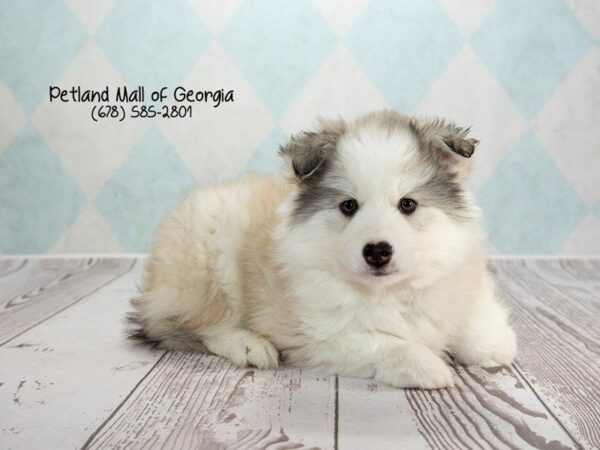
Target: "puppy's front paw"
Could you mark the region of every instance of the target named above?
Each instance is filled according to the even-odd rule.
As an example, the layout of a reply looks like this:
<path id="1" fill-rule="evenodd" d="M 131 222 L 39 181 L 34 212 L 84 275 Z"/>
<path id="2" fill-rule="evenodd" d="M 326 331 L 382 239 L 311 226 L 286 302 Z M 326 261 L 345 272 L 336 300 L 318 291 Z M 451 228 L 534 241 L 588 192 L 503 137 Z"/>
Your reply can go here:
<path id="1" fill-rule="evenodd" d="M 220 333 L 205 337 L 204 343 L 211 352 L 228 359 L 238 366 L 242 367 L 253 366 L 259 369 L 273 369 L 278 367 L 278 353 L 274 346 L 265 338 L 247 330 L 239 329 L 221 331 Z"/>
<path id="2" fill-rule="evenodd" d="M 517 351 L 517 343 L 516 336 L 513 330 L 507 325 L 500 333 L 493 334 L 491 333 L 484 336 L 472 337 L 464 341 L 458 350 L 455 355 L 459 362 L 465 365 L 477 365 L 485 368 L 503 366 L 508 366 L 514 361 Z"/>
<path id="3" fill-rule="evenodd" d="M 451 370 L 443 360 L 429 349 L 419 346 L 418 348 L 406 349 L 400 349 L 388 355 L 377 368 L 375 376 L 375 380 L 400 388 L 409 388 L 438 389 L 452 387 L 454 384 Z"/>
<path id="4" fill-rule="evenodd" d="M 495 344 L 486 356 L 482 357 L 479 363 L 480 366 L 485 368 L 503 366 L 510 366 L 516 357 L 517 349 L 517 343 L 515 334 L 512 329 L 508 328 L 504 340 Z"/>
<path id="5" fill-rule="evenodd" d="M 257 335 L 256 338 L 251 341 L 246 343 L 246 348 L 247 352 L 246 357 L 246 365 L 250 365 L 260 369 L 274 369 L 278 367 L 278 353 L 274 346 L 267 340 Z"/>

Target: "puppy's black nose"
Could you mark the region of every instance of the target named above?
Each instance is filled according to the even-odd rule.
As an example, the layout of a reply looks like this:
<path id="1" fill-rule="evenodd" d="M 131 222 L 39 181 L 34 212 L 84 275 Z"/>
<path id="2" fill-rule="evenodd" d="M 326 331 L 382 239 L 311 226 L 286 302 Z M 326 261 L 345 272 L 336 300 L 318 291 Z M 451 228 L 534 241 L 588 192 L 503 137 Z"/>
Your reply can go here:
<path id="1" fill-rule="evenodd" d="M 388 242 L 382 241 L 375 244 L 371 243 L 366 244 L 363 249 L 363 256 L 366 262 L 371 266 L 376 268 L 380 268 L 386 265 L 390 262 L 393 252 L 392 246 Z"/>

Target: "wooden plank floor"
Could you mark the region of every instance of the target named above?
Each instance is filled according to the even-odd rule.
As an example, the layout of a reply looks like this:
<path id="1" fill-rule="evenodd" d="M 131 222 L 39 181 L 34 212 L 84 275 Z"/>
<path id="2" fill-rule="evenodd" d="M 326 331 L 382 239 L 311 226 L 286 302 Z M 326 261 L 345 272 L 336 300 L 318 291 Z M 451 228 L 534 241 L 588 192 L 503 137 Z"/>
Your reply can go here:
<path id="1" fill-rule="evenodd" d="M 490 265 L 511 308 L 520 343 L 519 357 L 513 366 L 501 369 L 455 368 L 456 388 L 442 391 L 398 390 L 366 380 L 328 376 L 296 369 L 282 368 L 273 372 L 237 368 L 215 356 L 146 350 L 135 347 L 123 339 L 123 315 L 128 309 L 128 300 L 137 293 L 143 262 L 140 258 L 0 258 L 0 449 L 130 448 L 135 449 L 285 449 L 308 448 L 339 449 L 600 449 L 600 259 L 512 259 L 491 261 Z"/>

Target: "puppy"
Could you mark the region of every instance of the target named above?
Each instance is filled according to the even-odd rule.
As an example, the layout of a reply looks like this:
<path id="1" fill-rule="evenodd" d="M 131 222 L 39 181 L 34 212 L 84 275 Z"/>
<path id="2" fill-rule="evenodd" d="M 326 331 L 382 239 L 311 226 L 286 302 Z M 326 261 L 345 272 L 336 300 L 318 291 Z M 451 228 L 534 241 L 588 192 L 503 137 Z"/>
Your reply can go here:
<path id="1" fill-rule="evenodd" d="M 132 337 L 169 349 L 207 351 L 227 358 L 237 365 L 275 369 L 279 362 L 347 376 L 369 377 L 396 387 L 442 388 L 454 385 L 448 355 L 461 364 L 489 367 L 511 364 L 516 354 L 516 339 L 486 266 L 483 234 L 480 229 L 480 211 L 463 185 L 477 141 L 467 136 L 469 131 L 441 120 L 410 119 L 398 113 L 386 110 L 365 115 L 350 124 L 342 120 L 322 121 L 317 131 L 300 133 L 279 151 L 289 166 L 282 176 L 249 176 L 238 181 L 195 190 L 171 211 L 156 233 L 141 297 L 134 302 Z"/>

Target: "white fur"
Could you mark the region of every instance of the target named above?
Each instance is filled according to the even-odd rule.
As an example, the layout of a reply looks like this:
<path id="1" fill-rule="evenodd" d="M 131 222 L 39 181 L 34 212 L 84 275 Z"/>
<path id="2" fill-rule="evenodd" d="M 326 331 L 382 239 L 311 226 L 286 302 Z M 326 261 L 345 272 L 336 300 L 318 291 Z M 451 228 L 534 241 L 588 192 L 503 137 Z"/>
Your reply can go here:
<path id="1" fill-rule="evenodd" d="M 508 313 L 497 296 L 493 281 L 486 268 L 477 207 L 471 206 L 472 220 L 459 222 L 433 206 L 422 205 L 408 218 L 397 211 L 398 199 L 412 193 L 429 174 L 427 167 L 414 160 L 418 144 L 407 130 L 387 134 L 372 124 L 344 135 L 338 143 L 336 163 L 325 182 L 360 202 L 359 212 L 349 220 L 336 208 L 324 209 L 298 224 L 292 220 L 300 185 L 289 177 L 249 177 L 238 182 L 192 192 L 159 228 L 148 267 L 148 279 L 138 307 L 141 320 L 150 337 L 169 336 L 175 326 L 213 352 L 238 364 L 267 368 L 276 367 L 278 351 L 289 364 L 344 375 L 368 377 L 399 387 L 443 388 L 453 384 L 446 354 L 452 355 L 459 363 L 492 366 L 510 364 L 517 353 L 515 335 L 508 323 Z M 361 254 L 366 242 L 388 241 L 395 250 L 386 277 L 373 277 Z M 166 337 L 163 345 L 178 348 Z"/>

